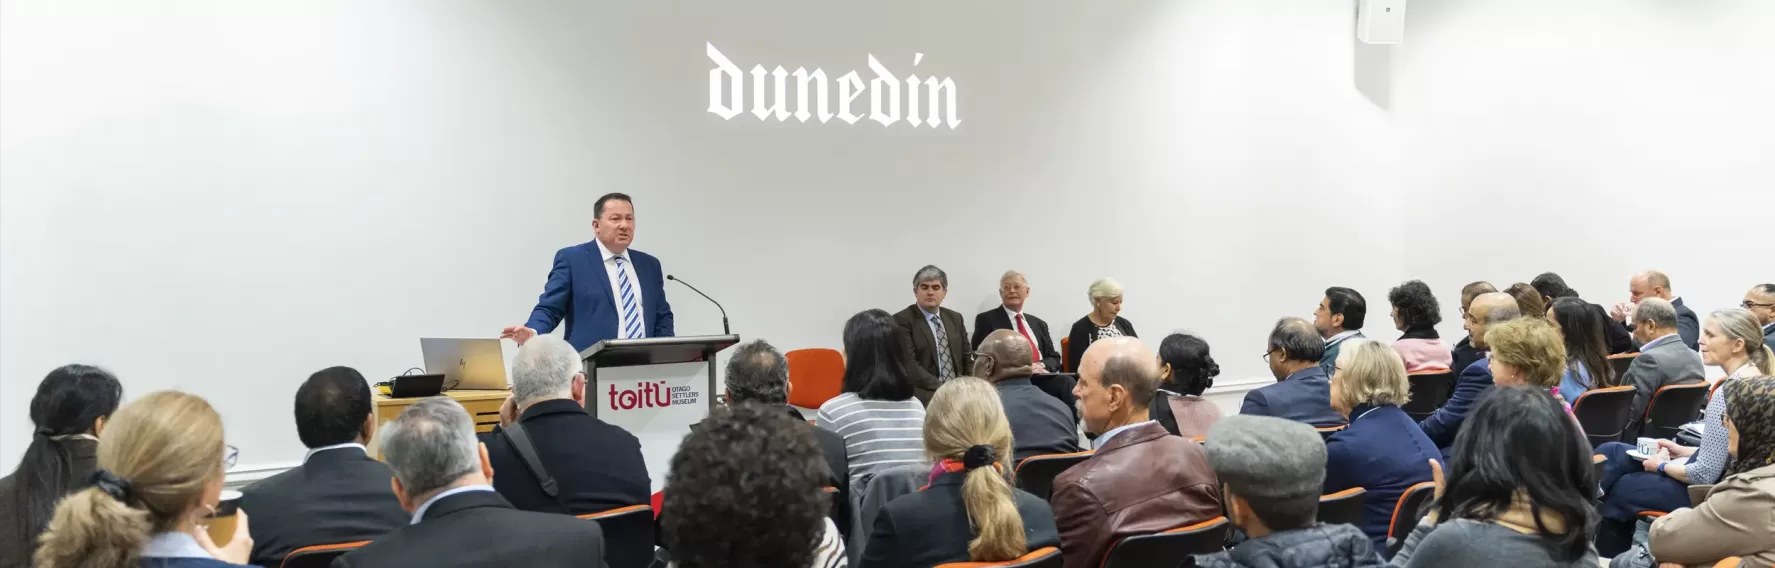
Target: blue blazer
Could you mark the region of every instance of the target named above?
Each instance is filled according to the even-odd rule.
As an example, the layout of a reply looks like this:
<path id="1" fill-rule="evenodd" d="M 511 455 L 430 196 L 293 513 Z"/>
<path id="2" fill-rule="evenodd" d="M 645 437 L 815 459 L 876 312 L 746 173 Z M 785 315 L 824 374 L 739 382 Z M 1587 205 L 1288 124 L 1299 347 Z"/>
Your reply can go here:
<path id="1" fill-rule="evenodd" d="M 1489 355 L 1471 364 L 1461 372 L 1449 399 L 1420 424 L 1422 430 L 1438 447 L 1445 448 L 1451 447 L 1465 418 L 1483 395 L 1489 392 L 1494 385 L 1492 376 L 1489 370 Z"/>
<path id="2" fill-rule="evenodd" d="M 1315 366 L 1294 373 L 1278 383 L 1250 391 L 1245 398 L 1239 414 L 1277 417 L 1305 423 L 1318 427 L 1329 427 L 1343 424 L 1345 419 L 1329 406 L 1329 380 L 1323 368 Z"/>
<path id="3" fill-rule="evenodd" d="M 565 317 L 566 323 L 566 340 L 578 350 L 584 350 L 600 340 L 618 337 L 619 312 L 597 242 L 593 241 L 561 249 L 557 252 L 544 289 L 526 325 L 540 334 L 551 332 Z M 665 298 L 663 271 L 657 258 L 630 248 L 627 253 L 632 262 L 632 276 L 640 287 L 641 299 L 645 312 L 642 316 L 645 337 L 670 337 L 674 335 L 673 314 Z"/>
<path id="4" fill-rule="evenodd" d="M 1374 542 L 1375 550 L 1386 550 L 1386 540 L 1394 508 L 1403 492 L 1416 483 L 1433 481 L 1427 460 L 1442 460 L 1441 452 L 1404 411 L 1395 405 L 1373 406 L 1364 404 L 1352 409 L 1350 422 L 1346 429 L 1333 433 L 1326 442 L 1327 460 L 1324 495 L 1360 486 L 1367 491 L 1360 529 Z"/>

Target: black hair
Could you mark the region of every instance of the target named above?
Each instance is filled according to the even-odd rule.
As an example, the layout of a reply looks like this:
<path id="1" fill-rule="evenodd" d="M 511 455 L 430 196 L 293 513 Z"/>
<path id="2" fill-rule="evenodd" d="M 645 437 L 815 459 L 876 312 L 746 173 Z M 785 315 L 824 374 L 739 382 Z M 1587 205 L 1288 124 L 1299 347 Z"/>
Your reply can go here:
<path id="1" fill-rule="evenodd" d="M 1560 328 L 1568 360 L 1568 367 L 1576 375 L 1575 365 L 1582 364 L 1589 373 L 1590 381 L 1589 388 L 1603 388 L 1617 386 L 1618 380 L 1613 366 L 1608 359 L 1609 353 L 1605 329 L 1608 324 L 1600 311 L 1592 309 L 1589 303 L 1575 297 L 1563 297 L 1554 301 L 1552 306 L 1553 318 Z"/>
<path id="2" fill-rule="evenodd" d="M 1208 343 L 1200 337 L 1183 333 L 1173 333 L 1162 340 L 1158 354 L 1161 362 L 1171 367 L 1171 375 L 1163 379 L 1180 394 L 1199 395 L 1213 385 L 1213 380 L 1220 372 L 1220 368 L 1211 356 Z"/>
<path id="3" fill-rule="evenodd" d="M 725 387 L 734 403 L 751 402 L 765 404 L 788 404 L 788 366 L 785 356 L 763 339 L 740 344 L 733 352 L 725 368 Z"/>
<path id="4" fill-rule="evenodd" d="M 298 435 L 305 446 L 312 449 L 332 445 L 353 442 L 360 433 L 367 417 L 373 411 L 371 394 L 366 379 L 352 367 L 334 366 L 314 373 L 298 388 L 295 399 L 294 412 Z"/>
<path id="5" fill-rule="evenodd" d="M 32 439 L 12 476 L 15 480 L 11 502 L 15 504 L 15 510 L 0 513 L 14 517 L 13 525 L 20 534 L 0 536 L 5 541 L 36 549 L 37 537 L 47 526 L 57 502 L 69 493 L 86 486 L 87 479 L 74 479 L 88 472 L 75 472 L 73 444 L 84 442 L 65 437 L 91 432 L 98 418 L 108 417 L 116 411 L 122 399 L 122 387 L 117 378 L 105 370 L 88 365 L 72 364 L 52 370 L 40 383 L 31 401 L 29 413 L 35 429 Z"/>
<path id="6" fill-rule="evenodd" d="M 599 197 L 595 203 L 594 208 L 594 216 L 601 219 L 606 203 L 612 200 L 623 201 L 632 204 L 632 199 L 626 194 L 618 192 L 612 192 Z"/>
<path id="7" fill-rule="evenodd" d="M 1574 298 L 1579 296 L 1578 292 L 1569 287 L 1558 274 L 1551 272 L 1546 272 L 1535 277 L 1529 284 L 1543 296 L 1556 299 L 1570 297 Z"/>
<path id="8" fill-rule="evenodd" d="M 707 419 L 693 426 L 670 462 L 660 520 L 664 545 L 671 553 L 674 566 L 685 568 L 768 568 L 807 566 L 824 531 L 828 502 L 822 490 L 830 477 L 812 428 L 787 416 L 779 407 L 751 404 L 714 408 Z"/>
<path id="9" fill-rule="evenodd" d="M 907 372 L 897 327 L 889 313 L 879 309 L 872 309 L 858 313 L 848 320 L 843 331 L 843 341 L 845 352 L 845 370 L 842 383 L 842 391 L 855 393 L 861 398 L 873 400 L 906 400 L 914 396 L 914 386 Z"/>
<path id="10" fill-rule="evenodd" d="M 1597 487 L 1590 444 L 1557 398 L 1542 388 L 1527 386 L 1496 387 L 1481 399 L 1459 432 L 1450 453 L 1445 496 L 1436 504 L 1439 518 L 1446 520 L 1462 518 L 1489 522 L 1510 509 L 1518 491 L 1525 492 L 1541 536 L 1554 542 L 1551 551 L 1558 562 L 1575 562 L 1588 551 L 1600 518 L 1591 501 Z M 1552 511 L 1564 517 L 1566 533 L 1552 535 L 1541 522 L 1540 511 Z"/>
<path id="11" fill-rule="evenodd" d="M 1343 328 L 1347 330 L 1359 330 L 1364 326 L 1366 309 L 1366 304 L 1362 295 L 1353 289 L 1342 287 L 1332 287 L 1325 290 L 1325 295 L 1328 300 L 1328 313 L 1335 315 L 1344 315 L 1344 321 Z"/>
<path id="12" fill-rule="evenodd" d="M 1420 280 L 1411 280 L 1389 290 L 1388 301 L 1397 311 L 1407 330 L 1432 328 L 1442 321 L 1438 302 L 1430 288 Z"/>
<path id="13" fill-rule="evenodd" d="M 1286 317 L 1277 321 L 1269 336 L 1267 344 L 1269 351 L 1283 350 L 1288 360 L 1297 361 L 1307 361 L 1318 363 L 1323 359 L 1325 350 L 1325 341 L 1314 328 L 1312 323 L 1298 318 Z"/>

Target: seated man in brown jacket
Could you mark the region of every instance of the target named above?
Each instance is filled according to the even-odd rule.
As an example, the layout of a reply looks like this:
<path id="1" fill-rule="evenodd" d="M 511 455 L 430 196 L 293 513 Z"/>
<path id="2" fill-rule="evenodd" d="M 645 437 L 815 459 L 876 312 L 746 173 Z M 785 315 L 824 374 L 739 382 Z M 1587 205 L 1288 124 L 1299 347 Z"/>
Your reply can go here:
<path id="1" fill-rule="evenodd" d="M 1160 377 L 1154 353 L 1136 338 L 1110 338 L 1093 343 L 1082 356 L 1079 381 L 1075 391 L 1081 404 L 1087 432 L 1101 432 L 1092 443 L 1096 455 L 1059 475 L 1054 482 L 1051 502 L 1061 536 L 1065 568 L 1097 568 L 1114 542 L 1129 536 L 1155 533 L 1211 519 L 1221 514 L 1219 486 L 1200 444 L 1171 435 L 1147 414 Z"/>

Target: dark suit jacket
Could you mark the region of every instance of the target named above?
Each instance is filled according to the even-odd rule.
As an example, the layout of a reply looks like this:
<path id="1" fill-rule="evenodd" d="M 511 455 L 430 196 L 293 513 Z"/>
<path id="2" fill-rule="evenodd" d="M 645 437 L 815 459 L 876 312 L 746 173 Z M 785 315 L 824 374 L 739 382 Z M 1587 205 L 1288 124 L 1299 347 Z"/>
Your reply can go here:
<path id="1" fill-rule="evenodd" d="M 499 429 L 481 436 L 496 474 L 493 483 L 499 494 L 517 508 L 523 510 L 577 515 L 598 512 L 626 506 L 650 503 L 650 480 L 637 438 L 624 430 L 593 417 L 573 400 L 550 400 L 537 403 L 524 410 L 519 419 L 536 449 L 543 466 L 557 483 L 559 501 L 547 496 L 504 432 Z"/>
<path id="2" fill-rule="evenodd" d="M 876 516 L 858 567 L 871 568 L 922 568 L 950 562 L 969 561 L 968 542 L 978 536 L 971 524 L 960 493 L 966 473 L 943 473 L 925 489 L 893 499 Z M 1016 509 L 1023 522 L 1027 549 L 1032 550 L 1061 544 L 1049 504 L 1019 489 L 1011 489 Z"/>
<path id="3" fill-rule="evenodd" d="M 1621 382 L 1625 386 L 1633 386 L 1636 390 L 1629 416 L 1631 417 L 1624 439 L 1636 437 L 1647 406 L 1657 390 L 1665 386 L 1702 382 L 1705 370 L 1700 355 L 1680 342 L 1680 338 L 1665 338 L 1655 339 L 1643 346 L 1640 354 L 1633 359 Z"/>
<path id="4" fill-rule="evenodd" d="M 1420 424 L 1423 431 L 1439 448 L 1450 448 L 1465 418 L 1482 396 L 1488 392 L 1494 385 L 1490 371 L 1488 358 L 1481 358 L 1464 369 L 1458 377 L 1449 399 L 1430 416 L 1424 419 Z"/>
<path id="5" fill-rule="evenodd" d="M 1051 501 L 1062 537 L 1063 564 L 1068 568 L 1098 568 L 1113 542 L 1128 536 L 1153 533 L 1197 523 L 1223 514 L 1218 480 L 1209 465 L 1202 444 L 1171 435 L 1153 421 L 1123 431 L 1108 440 L 1091 458 L 1061 473 L 1055 480 Z"/>
<path id="6" fill-rule="evenodd" d="M 1771 323 L 1763 326 L 1764 338 L 1764 342 L 1771 350 L 1775 350 L 1775 323 Z"/>
<path id="7" fill-rule="evenodd" d="M 1630 353 L 1637 351 L 1637 343 L 1632 337 L 1631 331 L 1623 322 L 1615 320 L 1609 316 L 1608 311 L 1600 305 L 1592 303 L 1590 307 L 1594 313 L 1601 316 L 1606 324 L 1604 330 L 1610 354 Z"/>
<path id="8" fill-rule="evenodd" d="M 561 249 L 556 254 L 543 291 L 526 325 L 540 334 L 552 331 L 561 320 L 566 319 L 566 340 L 578 350 L 583 350 L 600 340 L 618 337 L 621 317 L 620 298 L 613 298 L 611 279 L 605 268 L 598 242 L 593 241 Z M 674 335 L 674 317 L 665 296 L 661 263 L 654 257 L 631 248 L 626 253 L 632 262 L 626 267 L 637 286 L 645 313 L 641 315 L 646 337 L 670 337 Z"/>
<path id="9" fill-rule="evenodd" d="M 914 303 L 893 316 L 900 333 L 907 370 L 915 386 L 915 394 L 920 401 L 928 403 L 930 397 L 940 385 L 936 338 L 924 312 Z M 946 308 L 940 308 L 940 315 L 947 338 L 949 350 L 948 356 L 953 364 L 956 377 L 970 375 L 971 349 L 963 316 L 957 312 Z"/>
<path id="10" fill-rule="evenodd" d="M 833 431 L 809 425 L 819 443 L 824 459 L 832 476 L 827 482 L 831 486 L 836 488 L 838 492 L 835 499 L 835 509 L 838 514 L 833 515 L 833 519 L 842 534 L 848 535 L 850 522 L 849 489 L 849 475 L 847 449 L 843 437 Z M 800 423 L 806 421 L 800 411 L 791 406 L 785 406 L 786 412 Z"/>
<path id="11" fill-rule="evenodd" d="M 1450 370 L 1464 370 L 1474 362 L 1481 360 L 1486 356 L 1486 351 L 1478 349 L 1472 345 L 1472 339 L 1470 335 L 1456 344 L 1451 351 L 1452 359 Z"/>
<path id="12" fill-rule="evenodd" d="M 602 533 L 597 522 L 564 515 L 519 511 L 494 492 L 472 491 L 449 496 L 432 503 L 419 523 L 403 527 L 335 560 L 332 568 L 522 566 L 528 568 L 559 567 L 604 567 L 604 545 Z"/>
<path id="13" fill-rule="evenodd" d="M 315 453 L 301 465 L 255 483 L 243 489 L 240 505 L 251 517 L 249 530 L 254 543 L 250 558 L 252 565 L 278 566 L 291 551 L 307 546 L 373 540 L 410 523 L 410 515 L 403 510 L 391 489 L 392 472 L 388 466 L 371 458 L 358 448 L 338 448 Z"/>
<path id="14" fill-rule="evenodd" d="M 1057 373 L 1062 371 L 1062 360 L 1051 335 L 1049 326 L 1046 322 L 1032 315 L 1024 313 L 1024 319 L 1030 333 L 1037 342 L 1041 361 L 1049 373 Z M 1001 330 L 1017 331 L 1014 323 L 1002 305 L 991 310 L 977 314 L 970 343 L 971 348 L 977 349 L 987 335 L 994 331 Z"/>
<path id="15" fill-rule="evenodd" d="M 45 527 L 37 527 L 27 542 L 15 540 L 26 529 L 18 526 L 19 520 L 14 514 L 22 504 L 14 501 L 17 484 L 17 471 L 0 478 L 0 568 L 29 567 L 32 555 L 37 547 L 36 538 L 47 525 L 48 517 L 44 519 Z M 66 438 L 59 441 L 46 441 L 45 444 L 60 444 L 65 446 L 71 458 L 69 463 L 71 471 L 65 486 L 70 490 L 78 490 L 86 487 L 93 473 L 98 467 L 96 455 L 98 441 L 79 438 Z"/>
<path id="16" fill-rule="evenodd" d="M 1301 422 L 1318 427 L 1333 427 L 1344 423 L 1344 418 L 1329 406 L 1329 380 L 1322 368 L 1315 366 L 1293 373 L 1278 383 L 1247 392 L 1239 414 L 1277 417 Z"/>
<path id="17" fill-rule="evenodd" d="M 1351 410 L 1351 423 L 1346 429 L 1333 433 L 1326 442 L 1327 462 L 1323 494 L 1329 494 L 1359 486 L 1367 490 L 1361 527 L 1375 544 L 1374 550 L 1384 550 L 1394 508 L 1403 492 L 1414 484 L 1433 480 L 1427 460 L 1442 460 L 1441 451 L 1403 410 L 1392 405 L 1378 407 L 1362 404 Z"/>
<path id="18" fill-rule="evenodd" d="M 1068 337 L 1068 355 L 1065 362 L 1066 368 L 1076 373 L 1083 354 L 1094 340 L 1098 326 L 1086 315 L 1072 325 Z M 1117 316 L 1113 324 L 1123 335 L 1130 337 L 1138 337 L 1130 321 L 1125 318 Z"/>
<path id="19" fill-rule="evenodd" d="M 1079 452 L 1078 436 L 1071 410 L 1063 406 L 1057 399 L 1033 385 L 1027 377 L 1000 380 L 995 384 L 1011 428 L 1015 446 L 1012 464 L 1020 463 L 1022 459 L 1035 455 Z"/>

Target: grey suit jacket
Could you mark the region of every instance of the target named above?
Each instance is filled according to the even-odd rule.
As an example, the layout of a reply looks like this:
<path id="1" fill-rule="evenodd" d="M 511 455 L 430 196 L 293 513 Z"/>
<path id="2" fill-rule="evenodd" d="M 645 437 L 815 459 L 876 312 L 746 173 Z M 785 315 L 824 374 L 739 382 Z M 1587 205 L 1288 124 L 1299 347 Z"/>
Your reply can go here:
<path id="1" fill-rule="evenodd" d="M 1624 438 L 1631 438 L 1637 436 L 1638 425 L 1643 418 L 1646 408 L 1655 392 L 1664 386 L 1702 382 L 1704 375 L 1704 366 L 1699 353 L 1688 348 L 1678 336 L 1668 336 L 1651 341 L 1643 346 L 1640 354 L 1634 358 L 1624 377 L 1623 384 L 1633 386 L 1636 390 L 1631 410 L 1629 432 Z"/>
<path id="2" fill-rule="evenodd" d="M 1775 350 L 1775 322 L 1762 327 L 1765 334 L 1764 338 L 1764 342 L 1770 349 Z"/>

